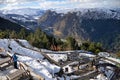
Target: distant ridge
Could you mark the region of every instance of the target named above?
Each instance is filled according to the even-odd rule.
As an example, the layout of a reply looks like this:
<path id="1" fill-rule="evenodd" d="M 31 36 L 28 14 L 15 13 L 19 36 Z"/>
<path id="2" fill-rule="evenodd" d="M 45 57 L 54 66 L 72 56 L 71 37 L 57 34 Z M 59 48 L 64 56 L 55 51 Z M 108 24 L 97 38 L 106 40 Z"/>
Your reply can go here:
<path id="1" fill-rule="evenodd" d="M 1 17 L 0 18 L 0 30 L 8 30 L 21 31 L 19 30 L 23 28 L 26 29 L 27 31 L 27 29 L 20 25 L 16 23 L 10 21 Z M 28 31 L 29 31 L 30 30 L 28 30 Z"/>

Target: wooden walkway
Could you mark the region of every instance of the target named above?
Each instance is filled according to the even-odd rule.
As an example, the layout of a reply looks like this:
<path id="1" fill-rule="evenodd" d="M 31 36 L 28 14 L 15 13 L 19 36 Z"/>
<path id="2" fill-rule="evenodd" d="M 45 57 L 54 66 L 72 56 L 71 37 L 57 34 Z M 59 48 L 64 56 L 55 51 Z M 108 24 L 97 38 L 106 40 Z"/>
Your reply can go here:
<path id="1" fill-rule="evenodd" d="M 10 80 L 17 80 L 22 77 L 25 73 L 25 71 L 23 70 L 18 70 L 13 73 L 7 75 L 7 79 Z"/>
<path id="2" fill-rule="evenodd" d="M 92 72 L 88 72 L 87 74 L 81 76 L 78 80 L 88 80 L 92 78 L 93 78 L 99 74 L 97 71 L 90 71 Z"/>
<path id="3" fill-rule="evenodd" d="M 8 58 L 5 58 L 1 60 L 0 61 L 0 65 L 4 64 L 5 63 L 9 63 L 10 61 L 10 57 L 6 57 Z"/>
<path id="4" fill-rule="evenodd" d="M 7 80 L 17 80 L 24 77 L 27 78 L 31 78 L 31 76 L 28 70 L 25 70 L 25 68 L 23 69 L 24 68 L 17 69 L 14 69 L 13 65 L 10 64 L 13 62 L 9 61 L 12 59 L 9 57 L 5 58 L 4 58 L 0 60 L 0 69 L 1 71 L 0 72 L 2 72 L 2 75 L 6 76 Z M 11 71 L 13 71 L 12 73 L 8 73 Z M 5 80 L 1 78 L 0 78 L 0 80 Z M 15 70 L 17 71 L 14 72 L 14 70 Z M 9 64 L 6 64 L 7 63 Z M 23 67 L 23 66 L 22 65 L 22 67 Z M 0 76 L 1 76 L 1 75 L 0 74 Z"/>
<path id="5" fill-rule="evenodd" d="M 5 69 L 7 67 L 13 63 L 11 62 L 10 61 L 10 57 L 6 57 L 8 58 L 1 59 L 0 62 L 0 69 L 1 71 Z M 8 64 L 5 64 L 6 63 Z"/>

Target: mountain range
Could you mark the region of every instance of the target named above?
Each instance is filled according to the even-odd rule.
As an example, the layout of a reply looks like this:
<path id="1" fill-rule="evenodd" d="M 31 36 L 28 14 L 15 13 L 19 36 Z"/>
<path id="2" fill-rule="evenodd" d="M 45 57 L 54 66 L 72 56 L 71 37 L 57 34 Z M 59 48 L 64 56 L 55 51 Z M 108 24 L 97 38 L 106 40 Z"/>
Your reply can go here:
<path id="1" fill-rule="evenodd" d="M 91 41 L 99 42 L 103 43 L 106 47 L 111 49 L 112 46 L 112 48 L 119 43 L 114 43 L 118 38 L 120 34 L 120 9 L 77 9 L 66 13 L 62 13 L 54 11 L 52 11 L 48 10 L 44 15 L 40 17 L 38 22 L 42 30 L 47 31 L 45 32 L 50 33 L 57 37 L 64 38 L 68 36 L 71 36 L 75 38 L 79 41 L 79 40 L 82 41 L 90 40 Z"/>
<path id="2" fill-rule="evenodd" d="M 18 23 L 20 25 L 24 26 L 29 29 L 34 30 L 35 30 L 35 29 L 37 26 L 37 19 L 45 13 L 45 10 L 36 9 L 28 8 L 22 8 L 24 9 L 19 9 L 5 10 L 1 10 L 0 13 L 1 13 L 0 16 L 6 19 L 9 19 L 10 21 Z"/>
<path id="3" fill-rule="evenodd" d="M 34 30 L 38 27 L 39 27 L 45 32 L 48 34 L 51 34 L 55 36 L 55 37 L 64 38 L 71 36 L 75 38 L 77 40 L 81 42 L 81 41 L 85 41 L 87 40 L 91 41 L 100 42 L 107 48 L 114 50 L 120 50 L 120 45 L 119 47 L 120 41 L 119 42 L 120 36 L 120 10 L 119 8 L 115 9 L 96 9 L 98 8 L 90 9 L 82 9 L 64 10 L 47 10 L 33 9 L 27 8 L 29 9 L 22 9 L 6 11 L 1 11 L 2 16 L 2 18 L 4 14 L 4 17 L 9 20 L 17 23 L 17 24 L 25 26 L 27 28 Z"/>

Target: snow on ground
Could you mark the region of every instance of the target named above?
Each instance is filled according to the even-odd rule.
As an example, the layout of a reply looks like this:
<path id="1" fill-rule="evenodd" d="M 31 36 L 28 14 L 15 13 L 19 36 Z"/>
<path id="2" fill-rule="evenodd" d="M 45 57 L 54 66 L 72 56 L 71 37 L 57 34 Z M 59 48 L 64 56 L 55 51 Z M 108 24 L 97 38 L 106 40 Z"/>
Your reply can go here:
<path id="1" fill-rule="evenodd" d="M 67 57 L 68 59 L 67 54 L 72 53 L 74 54 L 76 51 L 76 54 L 79 54 L 81 52 L 86 52 L 82 50 L 78 50 L 72 51 L 74 50 L 68 51 L 52 51 L 43 49 L 42 52 L 46 52 L 47 55 L 52 59 L 57 62 L 61 61 L 59 60 L 66 61 L 67 61 Z M 84 54 L 86 53 L 82 54 L 82 55 L 90 57 L 95 57 L 95 55 L 89 54 Z"/>
<path id="2" fill-rule="evenodd" d="M 99 74 L 96 78 L 98 79 L 96 80 L 108 80 L 103 74 Z"/>
<path id="3" fill-rule="evenodd" d="M 105 57 L 116 62 L 120 63 L 120 59 L 115 58 L 111 57 Z"/>
<path id="4" fill-rule="evenodd" d="M 8 39 L 0 39 L 0 48 L 4 48 L 4 49 L 8 50 L 8 42 L 9 44 Z"/>
<path id="5" fill-rule="evenodd" d="M 19 40 L 22 44 L 22 45 L 26 46 L 24 47 L 23 47 L 18 44 L 15 40 L 11 39 L 12 40 L 6 39 L 0 39 L 0 48 L 4 48 L 5 50 L 3 54 L 7 51 L 10 50 L 8 47 L 9 45 L 11 49 L 12 47 L 12 49 L 11 53 L 17 53 L 21 55 L 17 55 L 18 57 L 18 59 L 19 61 L 24 63 L 28 65 L 33 71 L 34 72 L 39 75 L 44 77 L 45 79 L 46 80 L 55 80 L 55 78 L 52 78 L 53 74 L 54 73 L 55 73 L 59 72 L 60 68 L 60 67 L 50 63 L 50 62 L 46 60 L 42 60 L 44 59 L 44 56 L 39 52 L 29 49 L 27 49 L 29 48 L 33 48 L 35 47 L 31 47 L 31 45 L 25 40 Z M 58 62 L 60 60 L 66 61 L 67 59 L 67 53 L 74 52 L 76 51 L 60 51 L 58 52 L 50 51 L 52 50 L 41 49 L 42 52 L 46 52 L 48 56 L 52 58 L 53 59 Z M 79 50 L 77 51 L 80 55 L 90 57 L 95 57 L 95 55 L 83 53 L 82 54 L 81 50 Z M 116 61 L 120 63 L 120 60 L 118 59 L 113 58 L 109 57 L 108 58 Z M 100 79 L 99 78 L 99 75 L 97 80 L 98 80 L 104 80 L 100 78 Z M 65 79 L 62 77 L 58 79 L 63 80 Z M 69 76 L 67 80 L 70 80 L 70 78 Z M 29 47 L 27 48 L 26 49 L 25 47 Z"/>
<path id="6" fill-rule="evenodd" d="M 53 52 L 53 51 L 45 49 L 41 49 L 41 52 L 48 53 L 49 52 Z"/>
<path id="7" fill-rule="evenodd" d="M 100 75 L 97 75 L 96 79 L 89 79 L 92 80 L 109 80 L 102 74 L 98 74 Z"/>
<path id="8" fill-rule="evenodd" d="M 67 59 L 67 54 L 59 54 L 59 56 L 56 52 L 55 54 L 53 53 L 54 54 L 51 53 L 46 55 L 50 56 L 49 57 L 57 62 L 61 61 L 59 60 L 66 61 Z"/>
<path id="9" fill-rule="evenodd" d="M 39 76 L 43 76 L 46 80 L 52 80 L 52 73 L 56 73 L 59 72 L 60 68 L 60 67 L 57 66 L 48 62 L 47 60 L 42 60 L 39 62 L 36 60 L 32 58 L 24 56 L 16 55 L 18 56 L 18 60 L 26 64 L 30 67 L 32 68 L 35 73 L 41 75 Z M 34 65 L 34 66 L 33 67 L 33 65 Z"/>
<path id="10" fill-rule="evenodd" d="M 9 49 L 8 48 L 8 44 L 12 49 L 12 51 L 10 52 L 14 53 L 18 53 L 22 55 L 16 55 L 18 56 L 18 60 L 21 62 L 25 63 L 26 64 L 30 67 L 31 67 L 33 71 L 41 76 L 42 76 L 46 79 L 44 80 L 54 80 L 52 77 L 52 73 L 54 73 L 59 72 L 60 68 L 60 67 L 53 64 L 49 63 L 49 61 L 45 60 L 43 60 L 44 56 L 39 53 L 39 52 L 31 50 L 32 49 L 28 49 L 21 46 L 15 41 L 12 39 L 11 40 L 5 39 L 0 39 L 0 47 L 4 48 L 7 52 Z M 22 40 L 23 44 L 26 44 L 26 41 L 23 40 L 23 42 Z M 40 62 L 37 61 L 38 59 L 39 61 Z"/>
<path id="11" fill-rule="evenodd" d="M 48 69 L 45 69 L 47 68 L 43 66 L 45 65 L 42 65 L 34 59 L 29 57 L 16 55 L 18 56 L 18 60 L 26 64 L 30 67 L 31 67 L 33 71 L 43 77 L 48 80 L 52 79 L 52 75 L 50 73 Z"/>
<path id="12" fill-rule="evenodd" d="M 19 42 L 21 42 L 23 46 L 27 47 L 28 48 L 32 48 L 32 46 L 27 42 L 29 41 L 25 40 L 19 39 Z"/>
<path id="13" fill-rule="evenodd" d="M 89 54 L 85 53 L 79 53 L 79 56 L 83 56 L 90 57 L 95 57 L 96 55 Z"/>
<path id="14" fill-rule="evenodd" d="M 47 55 L 52 59 L 57 62 L 61 61 L 59 60 L 66 61 L 67 61 L 67 57 L 68 55 L 66 54 L 76 54 L 74 53 L 79 54 L 79 56 L 93 57 L 95 57 L 97 55 L 89 54 L 86 52 L 82 50 L 68 51 L 56 51 L 58 52 L 54 51 L 44 50 L 42 51 L 46 52 Z"/>
<path id="15" fill-rule="evenodd" d="M 44 60 L 40 61 L 41 64 L 45 66 L 46 69 L 47 67 L 47 70 L 51 73 L 55 73 L 59 72 L 60 69 L 61 68 L 53 64 L 51 64 L 46 60 L 42 61 Z"/>
<path id="16" fill-rule="evenodd" d="M 114 65 L 116 64 L 111 61 L 107 60 L 104 59 L 103 61 L 107 63 L 109 63 Z"/>
<path id="17" fill-rule="evenodd" d="M 17 41 L 12 40 L 11 39 L 10 46 L 12 48 L 13 54 L 15 52 L 21 54 L 22 55 L 29 56 L 36 59 L 43 59 L 45 57 L 39 53 L 39 52 L 31 50 L 32 49 L 28 49 L 21 46 L 16 42 Z"/>

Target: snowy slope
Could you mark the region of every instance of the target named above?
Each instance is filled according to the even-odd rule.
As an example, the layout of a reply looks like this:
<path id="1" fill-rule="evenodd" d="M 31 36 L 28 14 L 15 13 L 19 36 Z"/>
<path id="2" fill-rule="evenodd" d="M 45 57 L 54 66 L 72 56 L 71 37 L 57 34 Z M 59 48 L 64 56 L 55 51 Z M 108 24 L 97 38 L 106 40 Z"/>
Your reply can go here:
<path id="1" fill-rule="evenodd" d="M 38 62 L 34 59 L 29 57 L 16 55 L 18 56 L 18 60 L 26 64 L 30 67 L 32 68 L 33 72 L 36 72 L 34 73 L 38 74 L 48 80 L 53 78 L 52 77 L 52 76 L 48 70 L 49 69 L 45 69 L 47 68 L 45 67 Z"/>
<path id="2" fill-rule="evenodd" d="M 29 41 L 25 40 L 19 39 L 19 42 L 23 44 L 22 45 L 28 48 L 34 48 L 27 42 Z"/>
<path id="3" fill-rule="evenodd" d="M 9 50 L 8 47 L 9 46 L 12 48 L 11 53 L 16 53 L 21 54 L 16 56 L 18 56 L 18 60 L 21 62 L 25 63 L 26 64 L 30 67 L 31 67 L 34 72 L 39 75 L 44 77 L 45 79 L 46 80 L 54 80 L 52 77 L 52 73 L 56 73 L 59 72 L 60 68 L 61 67 L 55 66 L 57 65 L 52 64 L 48 61 L 47 60 L 43 60 L 44 56 L 40 53 L 36 51 L 34 51 L 30 49 L 25 48 L 19 45 L 15 40 L 11 39 L 12 40 L 6 39 L 0 39 L 0 48 L 4 48 L 7 52 Z M 25 44 L 27 44 L 29 46 L 26 41 L 22 40 L 19 41 L 21 41 Z M 38 61 L 39 59 L 39 63 Z"/>

